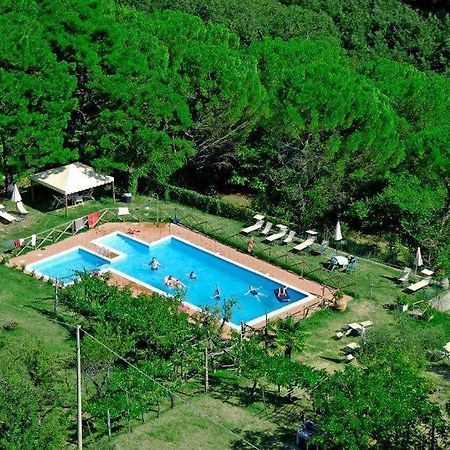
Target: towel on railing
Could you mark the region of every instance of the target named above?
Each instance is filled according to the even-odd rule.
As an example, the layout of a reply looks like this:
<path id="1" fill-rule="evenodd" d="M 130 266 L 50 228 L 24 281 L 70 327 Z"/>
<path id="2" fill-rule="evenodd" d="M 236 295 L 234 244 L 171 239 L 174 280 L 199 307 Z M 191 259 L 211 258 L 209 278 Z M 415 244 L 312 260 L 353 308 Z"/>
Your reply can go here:
<path id="1" fill-rule="evenodd" d="M 74 220 L 73 224 L 73 228 L 74 232 L 77 232 L 85 227 L 85 222 L 84 218 L 79 218 L 75 220 Z"/>
<path id="2" fill-rule="evenodd" d="M 36 241 L 37 237 L 36 234 L 33 234 L 31 237 L 30 245 L 32 246 L 36 246 Z"/>
<path id="3" fill-rule="evenodd" d="M 25 239 L 16 239 L 15 241 L 14 239 L 14 244 L 15 248 L 19 248 L 23 246 L 24 240 Z"/>
<path id="4" fill-rule="evenodd" d="M 98 212 L 93 212 L 87 216 L 88 226 L 90 228 L 96 227 L 95 226 L 98 221 L 100 217 L 100 213 Z"/>

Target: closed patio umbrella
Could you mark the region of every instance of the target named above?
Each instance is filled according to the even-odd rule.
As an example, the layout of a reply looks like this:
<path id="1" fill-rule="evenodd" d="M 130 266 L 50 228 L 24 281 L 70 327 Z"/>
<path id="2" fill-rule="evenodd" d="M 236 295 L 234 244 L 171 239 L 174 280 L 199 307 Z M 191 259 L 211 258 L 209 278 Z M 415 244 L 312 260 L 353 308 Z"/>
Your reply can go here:
<path id="1" fill-rule="evenodd" d="M 334 235 L 334 239 L 336 242 L 336 256 L 338 251 L 338 246 L 340 242 L 343 238 L 342 234 L 341 229 L 340 221 L 338 219 L 336 226 Z"/>
<path id="2" fill-rule="evenodd" d="M 14 202 L 21 202 L 22 200 L 21 194 L 20 193 L 18 189 L 16 184 L 14 184 L 13 189 L 11 200 Z"/>
<path id="3" fill-rule="evenodd" d="M 416 273 L 417 272 L 417 268 L 423 265 L 423 261 L 421 253 L 421 251 L 420 247 L 418 247 L 416 253 L 416 255 L 414 261 L 414 265 L 416 269 Z"/>
<path id="4" fill-rule="evenodd" d="M 339 241 L 343 239 L 343 237 L 341 231 L 341 227 L 340 222 L 338 219 L 336 226 L 334 236 L 334 240 Z"/>

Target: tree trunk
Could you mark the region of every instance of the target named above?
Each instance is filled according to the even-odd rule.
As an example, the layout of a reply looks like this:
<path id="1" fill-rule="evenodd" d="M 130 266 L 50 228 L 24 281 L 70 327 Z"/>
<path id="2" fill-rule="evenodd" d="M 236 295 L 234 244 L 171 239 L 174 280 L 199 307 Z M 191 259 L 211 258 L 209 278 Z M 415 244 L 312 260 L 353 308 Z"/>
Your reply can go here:
<path id="1" fill-rule="evenodd" d="M 291 360 L 292 352 L 292 347 L 290 346 L 286 346 L 284 354 L 284 356 L 290 360 Z"/>
<path id="2" fill-rule="evenodd" d="M 111 427 L 111 422 L 110 411 L 108 407 L 107 412 L 107 419 L 108 435 L 108 436 L 110 440 L 112 436 Z"/>
<path id="3" fill-rule="evenodd" d="M 254 396 L 258 382 L 255 380 L 254 379 L 253 385 L 251 391 L 251 397 L 253 400 Z"/>

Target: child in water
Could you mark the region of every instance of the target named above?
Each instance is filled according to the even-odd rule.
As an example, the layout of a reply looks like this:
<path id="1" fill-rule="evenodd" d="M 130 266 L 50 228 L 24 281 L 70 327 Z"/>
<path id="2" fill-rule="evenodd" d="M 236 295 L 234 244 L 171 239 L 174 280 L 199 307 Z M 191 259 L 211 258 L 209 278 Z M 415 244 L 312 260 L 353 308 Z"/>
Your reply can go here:
<path id="1" fill-rule="evenodd" d="M 156 257 L 152 257 L 151 262 L 149 263 L 151 270 L 159 270 L 157 269 L 162 266 L 161 265 L 157 260 Z"/>

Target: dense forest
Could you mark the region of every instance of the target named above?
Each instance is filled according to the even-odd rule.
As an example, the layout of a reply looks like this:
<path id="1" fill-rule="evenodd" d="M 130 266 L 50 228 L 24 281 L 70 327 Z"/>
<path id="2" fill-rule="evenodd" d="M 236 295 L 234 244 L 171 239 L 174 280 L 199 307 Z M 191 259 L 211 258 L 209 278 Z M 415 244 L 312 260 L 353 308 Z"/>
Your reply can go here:
<path id="1" fill-rule="evenodd" d="M 396 233 L 412 244 L 421 244 L 439 266 L 450 266 L 450 68 L 450 20 L 445 1 L 349 0 L 102 0 L 26 0 L 19 2 L 0 0 L 0 169 L 7 183 L 25 178 L 34 171 L 78 159 L 117 176 L 126 190 L 149 189 L 156 183 L 172 183 L 210 193 L 234 190 L 252 196 L 255 206 L 286 219 L 309 225 L 333 223 L 339 215 L 356 229 L 379 234 Z"/>

